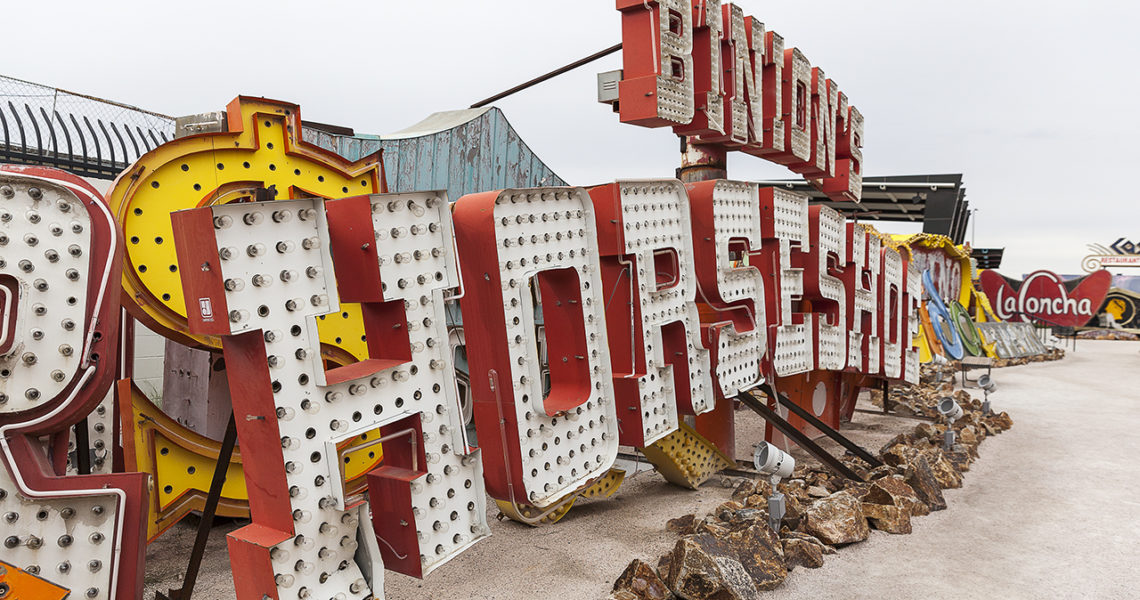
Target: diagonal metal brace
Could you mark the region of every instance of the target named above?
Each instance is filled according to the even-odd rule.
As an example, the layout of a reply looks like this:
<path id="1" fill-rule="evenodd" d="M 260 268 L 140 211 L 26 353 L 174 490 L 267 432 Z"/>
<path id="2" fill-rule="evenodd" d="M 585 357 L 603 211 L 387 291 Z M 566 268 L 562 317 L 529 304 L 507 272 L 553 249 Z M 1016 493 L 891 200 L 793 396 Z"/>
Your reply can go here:
<path id="1" fill-rule="evenodd" d="M 768 407 L 766 403 L 748 393 L 742 393 L 736 397 L 746 406 L 759 414 L 785 436 L 789 438 L 830 469 L 840 476 L 855 481 L 864 481 L 853 470 L 830 454 L 805 434 L 796 428 L 774 411 Z"/>
<path id="2" fill-rule="evenodd" d="M 215 468 L 211 485 L 199 524 L 197 534 L 182 585 L 179 589 L 170 589 L 168 595 L 156 591 L 155 600 L 190 600 L 193 592 L 201 563 L 223 488 L 237 438 L 235 418 L 231 412 Z"/>
<path id="3" fill-rule="evenodd" d="M 884 465 L 881 460 L 820 420 L 814 415 L 785 396 L 777 394 L 766 384 L 760 388 L 771 397 L 775 397 L 779 403 L 855 455 L 869 464 L 872 468 Z"/>

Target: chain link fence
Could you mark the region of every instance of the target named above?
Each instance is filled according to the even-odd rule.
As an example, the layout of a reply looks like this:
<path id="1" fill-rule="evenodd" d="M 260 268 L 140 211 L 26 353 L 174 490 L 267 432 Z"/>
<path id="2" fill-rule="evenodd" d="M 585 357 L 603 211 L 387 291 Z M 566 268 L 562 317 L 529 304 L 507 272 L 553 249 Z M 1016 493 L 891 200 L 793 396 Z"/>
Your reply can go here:
<path id="1" fill-rule="evenodd" d="M 112 179 L 144 153 L 173 138 L 175 125 L 172 117 L 115 102 L 0 75 L 0 162 L 40 165 L 58 167 L 89 177 Z"/>

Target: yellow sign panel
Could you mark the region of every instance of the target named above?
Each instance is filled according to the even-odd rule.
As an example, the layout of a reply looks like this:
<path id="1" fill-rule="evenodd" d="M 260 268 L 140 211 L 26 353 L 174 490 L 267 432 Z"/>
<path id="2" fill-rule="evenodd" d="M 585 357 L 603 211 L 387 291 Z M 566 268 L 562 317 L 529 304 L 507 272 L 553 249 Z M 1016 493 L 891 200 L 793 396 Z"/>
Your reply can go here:
<path id="1" fill-rule="evenodd" d="M 380 153 L 353 162 L 302 141 L 302 127 L 298 105 L 263 99 L 240 97 L 231 102 L 226 110 L 227 131 L 193 135 L 170 141 L 145 154 L 116 180 L 107 197 L 127 240 L 123 274 L 124 302 L 131 314 L 170 339 L 202 348 L 220 348 L 218 338 L 190 334 L 187 327 L 186 310 L 173 240 L 170 213 L 178 210 L 255 199 L 289 199 L 307 197 L 339 198 L 386 191 Z M 342 304 L 342 312 L 320 321 L 319 326 L 325 357 L 343 365 L 367 357 L 359 304 Z"/>

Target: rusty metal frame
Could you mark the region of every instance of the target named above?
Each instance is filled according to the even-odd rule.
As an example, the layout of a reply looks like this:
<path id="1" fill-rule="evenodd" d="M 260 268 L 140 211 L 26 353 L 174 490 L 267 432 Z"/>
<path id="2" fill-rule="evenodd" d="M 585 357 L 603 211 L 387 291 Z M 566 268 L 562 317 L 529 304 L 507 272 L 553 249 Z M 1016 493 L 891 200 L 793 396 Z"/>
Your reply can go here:
<path id="1" fill-rule="evenodd" d="M 776 393 L 769 384 L 761 384 L 760 389 L 770 396 L 776 399 L 778 403 L 782 405 L 815 428 L 873 467 L 877 467 L 883 464 L 879 459 L 866 450 L 843 435 L 791 400 L 787 396 Z"/>
<path id="2" fill-rule="evenodd" d="M 793 441 L 835 473 L 845 478 L 855 481 L 864 481 L 852 469 L 830 454 L 808 436 L 798 429 L 756 397 L 748 393 L 744 393 L 736 396 L 743 404 L 757 413 L 767 421 L 782 434 Z"/>

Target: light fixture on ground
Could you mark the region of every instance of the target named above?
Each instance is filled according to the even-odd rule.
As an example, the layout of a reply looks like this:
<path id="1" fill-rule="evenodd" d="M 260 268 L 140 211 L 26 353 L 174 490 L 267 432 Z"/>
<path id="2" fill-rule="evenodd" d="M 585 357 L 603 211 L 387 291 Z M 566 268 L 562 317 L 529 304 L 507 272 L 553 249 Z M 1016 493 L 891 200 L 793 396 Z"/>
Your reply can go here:
<path id="1" fill-rule="evenodd" d="M 978 377 L 977 384 L 984 390 L 985 398 L 982 408 L 984 414 L 991 414 L 991 406 L 989 398 L 990 394 L 996 391 L 997 385 L 988 374 Z"/>
<path id="2" fill-rule="evenodd" d="M 944 376 L 942 367 L 948 364 L 948 360 L 943 356 L 939 354 L 934 354 L 931 361 L 934 366 L 934 383 L 941 383 Z"/>
<path id="3" fill-rule="evenodd" d="M 778 532 L 780 523 L 786 511 L 785 498 L 783 494 L 777 490 L 778 483 L 784 478 L 791 476 L 795 467 L 795 458 L 770 443 L 765 442 L 756 446 L 754 452 L 754 466 L 760 473 L 769 477 L 772 487 L 772 493 L 768 500 L 769 524 L 772 529 Z"/>
<path id="4" fill-rule="evenodd" d="M 943 449 L 949 451 L 957 440 L 953 428 L 953 422 L 963 415 L 963 409 L 952 397 L 946 396 L 941 399 L 937 406 L 938 412 L 947 419 L 947 428 L 944 434 L 944 440 Z"/>

